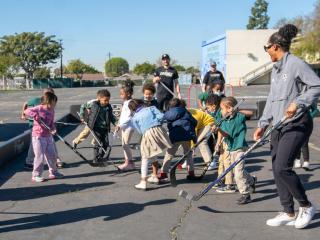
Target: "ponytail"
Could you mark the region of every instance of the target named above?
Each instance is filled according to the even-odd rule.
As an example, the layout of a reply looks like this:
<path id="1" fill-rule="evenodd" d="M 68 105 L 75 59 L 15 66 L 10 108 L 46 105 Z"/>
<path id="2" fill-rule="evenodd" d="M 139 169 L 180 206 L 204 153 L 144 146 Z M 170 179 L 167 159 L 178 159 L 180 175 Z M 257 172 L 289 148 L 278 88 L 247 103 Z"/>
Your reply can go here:
<path id="1" fill-rule="evenodd" d="M 269 43 L 271 44 L 275 44 L 279 46 L 286 52 L 288 52 L 290 48 L 292 40 L 297 34 L 298 32 L 298 30 L 296 26 L 292 24 L 286 24 L 277 31 L 279 32 L 276 32 L 271 35 L 269 39 Z"/>

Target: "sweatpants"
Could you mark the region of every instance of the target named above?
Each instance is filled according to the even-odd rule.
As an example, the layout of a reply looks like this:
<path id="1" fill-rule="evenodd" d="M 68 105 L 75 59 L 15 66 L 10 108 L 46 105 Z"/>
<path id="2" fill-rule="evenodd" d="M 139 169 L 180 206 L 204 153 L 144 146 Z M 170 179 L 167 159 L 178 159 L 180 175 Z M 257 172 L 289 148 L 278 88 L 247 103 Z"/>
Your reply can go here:
<path id="1" fill-rule="evenodd" d="M 56 152 L 53 139 L 51 135 L 47 137 L 32 137 L 33 150 L 35 155 L 33 166 L 34 164 L 33 170 L 33 174 L 32 172 L 33 177 L 37 176 L 41 176 L 43 172 L 43 166 L 45 161 L 46 161 L 49 169 L 49 174 L 53 174 L 57 171 L 56 160 Z"/>
<path id="2" fill-rule="evenodd" d="M 33 165 L 34 163 L 35 154 L 34 153 L 32 139 L 33 139 L 32 134 L 30 134 L 31 138 L 29 147 L 26 160 L 26 164 L 28 164 Z M 57 149 L 56 144 L 54 140 L 53 138 L 53 140 L 55 152 L 55 157 L 58 161 L 58 157 L 59 158 Z M 52 136 L 50 137 L 54 138 Z"/>
<path id="3" fill-rule="evenodd" d="M 295 198 L 301 206 L 305 206 L 309 204 L 309 202 L 303 186 L 298 176 L 293 169 L 293 165 L 294 161 L 297 156 L 299 151 L 311 134 L 313 127 L 312 117 L 306 112 L 301 118 L 289 123 L 281 129 L 273 131 L 271 135 L 271 152 L 273 173 L 278 193 L 282 207 L 286 213 L 294 213 L 294 202 L 293 198 Z"/>
<path id="4" fill-rule="evenodd" d="M 301 149 L 298 154 L 297 159 L 300 159 L 301 163 L 304 161 L 308 161 L 310 160 L 309 157 L 309 149 L 308 145 L 309 141 L 309 138 L 307 138 L 307 140 L 303 145 Z M 301 154 L 302 154 L 303 160 L 302 162 Z"/>
<path id="5" fill-rule="evenodd" d="M 107 129 L 98 129 L 96 128 L 93 130 L 96 136 L 102 145 L 102 146 L 106 151 L 109 144 L 108 133 Z M 94 146 L 94 160 L 95 162 L 100 161 L 102 160 L 105 154 L 105 153 L 101 148 L 98 142 L 95 141 Z"/>
<path id="6" fill-rule="evenodd" d="M 172 147 L 167 149 L 165 155 L 163 162 L 163 166 L 162 167 L 161 172 L 168 173 L 169 171 L 171 161 L 174 157 L 180 145 L 181 147 L 182 145 L 183 153 L 184 154 L 185 154 L 189 151 L 190 151 L 191 145 L 191 141 L 180 141 L 175 143 L 174 143 Z M 194 166 L 192 157 L 192 153 L 193 152 L 189 152 L 186 159 L 188 168 L 188 171 L 192 171 L 194 170 Z"/>

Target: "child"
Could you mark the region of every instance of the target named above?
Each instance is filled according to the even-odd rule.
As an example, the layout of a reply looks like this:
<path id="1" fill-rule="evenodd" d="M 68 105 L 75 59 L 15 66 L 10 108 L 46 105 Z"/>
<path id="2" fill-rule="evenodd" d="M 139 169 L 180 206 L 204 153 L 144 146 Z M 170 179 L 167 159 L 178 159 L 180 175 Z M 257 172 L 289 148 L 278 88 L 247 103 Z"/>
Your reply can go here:
<path id="1" fill-rule="evenodd" d="M 217 128 L 219 133 L 224 137 L 227 147 L 226 151 L 227 157 L 231 164 L 237 160 L 244 152 L 244 149 L 248 146 L 245 139 L 246 131 L 246 118 L 242 113 L 236 112 L 227 120 L 222 122 L 221 127 Z M 238 204 L 246 204 L 251 202 L 250 190 L 254 191 L 255 187 L 256 178 L 253 178 L 245 169 L 243 160 L 233 169 L 234 177 L 235 181 L 241 195 L 241 196 L 237 201 Z M 222 99 L 220 104 L 221 112 L 223 117 L 232 112 L 233 108 L 237 103 L 236 99 L 232 97 L 227 97 Z"/>
<path id="2" fill-rule="evenodd" d="M 198 141 L 207 135 L 207 133 L 211 131 L 211 126 L 212 126 L 214 122 L 214 118 L 208 114 L 200 110 L 196 109 L 188 109 L 192 116 L 197 122 L 197 124 L 195 130 L 198 137 Z M 212 153 L 207 140 L 203 140 L 199 145 L 199 149 L 205 163 L 207 163 L 211 161 Z"/>
<path id="3" fill-rule="evenodd" d="M 133 115 L 128 124 L 134 128 L 139 134 L 142 134 L 141 147 L 141 180 L 139 184 L 135 185 L 135 188 L 139 190 L 146 190 L 147 188 L 148 160 L 163 152 L 167 148 L 172 148 L 172 143 L 171 143 L 167 133 L 161 125 L 163 120 L 163 115 L 155 106 L 146 107 L 143 100 L 134 99 L 129 102 L 129 108 Z"/>
<path id="4" fill-rule="evenodd" d="M 53 138 L 51 134 L 55 134 L 56 130 L 54 124 L 54 109 L 57 101 L 57 97 L 51 92 L 45 92 L 41 100 L 41 105 L 31 108 L 25 109 L 24 114 L 34 119 L 35 120 L 33 125 L 32 132 L 32 139 L 33 149 L 35 156 L 34 160 L 32 177 L 32 181 L 37 182 L 42 182 L 45 180 L 42 176 L 44 159 L 46 161 L 49 168 L 49 179 L 63 178 L 63 175 L 57 171 L 56 160 L 56 152 Z M 52 133 L 47 129 L 40 123 L 40 119 L 52 129 Z"/>
<path id="5" fill-rule="evenodd" d="M 195 129 L 197 122 L 190 114 L 185 107 L 186 105 L 184 101 L 176 98 L 173 98 L 169 103 L 169 109 L 164 115 L 164 120 L 166 120 L 169 132 L 169 137 L 173 145 L 172 147 L 167 149 L 163 162 L 163 165 L 159 176 L 159 180 L 162 181 L 168 178 L 168 172 L 170 167 L 170 163 L 178 149 L 181 146 L 183 150 L 183 155 L 190 151 L 191 145 L 191 139 L 195 144 L 197 140 Z M 186 160 L 188 168 L 188 172 L 187 179 L 192 180 L 195 178 L 193 164 L 192 155 L 191 151 Z M 155 174 L 148 179 L 148 182 L 153 182 L 158 183 Z M 152 181 L 155 179 L 157 181 Z"/>
<path id="6" fill-rule="evenodd" d="M 213 83 L 209 84 L 211 85 L 207 85 L 207 87 L 206 91 L 199 94 L 198 99 L 198 106 L 201 110 L 205 111 L 205 104 L 206 100 L 209 96 L 213 94 L 218 96 L 222 98 L 222 97 L 226 97 L 225 96 L 222 91 L 223 91 L 223 86 L 220 82 L 217 82 Z"/>
<path id="7" fill-rule="evenodd" d="M 113 114 L 111 105 L 109 104 L 110 96 L 110 92 L 106 89 L 97 91 L 97 101 L 93 101 L 91 108 L 90 113 L 88 117 L 88 128 L 92 129 L 98 139 L 101 143 L 103 148 L 106 149 L 109 145 L 108 132 L 109 134 L 111 128 L 110 123 L 114 124 L 115 126 L 116 120 Z M 97 142 L 95 142 L 94 152 L 94 156 L 93 165 L 97 166 L 103 161 L 104 153 Z"/>
<path id="8" fill-rule="evenodd" d="M 25 117 L 24 111 L 28 108 L 34 107 L 41 104 L 41 97 L 37 97 L 33 98 L 24 103 L 22 108 L 21 117 L 22 120 L 26 120 L 26 115 Z M 32 141 L 32 136 L 31 134 L 31 139 L 26 160 L 24 167 L 24 168 L 28 170 L 32 170 L 33 168 L 34 155 Z M 64 164 L 59 157 L 58 154 L 57 149 L 55 144 L 56 156 L 57 160 L 57 164 L 58 168 L 63 168 Z M 54 94 L 54 90 L 51 88 L 47 88 L 43 90 L 43 94 L 47 93 L 45 92 L 50 92 Z M 33 126 L 33 120 L 30 120 L 29 118 L 29 127 L 32 128 Z"/>
<path id="9" fill-rule="evenodd" d="M 127 124 L 131 118 L 131 112 L 128 106 L 128 105 L 132 98 L 133 92 L 133 82 L 129 81 L 131 82 L 127 82 L 125 86 L 121 87 L 120 92 L 120 98 L 124 101 L 122 107 L 120 116 L 119 123 L 116 128 L 116 131 L 119 131 L 121 128 L 121 133 L 122 145 L 124 152 L 125 162 L 119 166 L 118 167 L 119 169 L 123 171 L 127 171 L 135 169 L 135 165 L 132 159 L 132 151 L 131 151 L 129 143 L 134 131 L 135 130 L 131 127 L 127 125 Z"/>
<path id="10" fill-rule="evenodd" d="M 98 101 L 97 98 L 95 99 L 89 100 L 89 101 L 85 103 L 80 106 L 80 110 L 79 115 L 81 123 L 83 123 L 85 120 L 85 112 L 86 110 L 88 116 L 90 114 L 90 110 L 93 103 Z M 90 130 L 87 125 L 85 127 L 82 131 L 72 142 L 72 143 L 73 148 L 76 148 L 78 144 L 79 144 L 85 140 L 90 134 Z"/>
<path id="11" fill-rule="evenodd" d="M 213 94 L 210 94 L 206 100 L 205 104 L 207 113 L 213 117 L 215 121 L 215 122 L 219 122 L 221 119 L 222 118 L 220 106 L 221 97 L 217 95 Z M 213 146 L 216 145 L 221 145 L 216 143 L 221 143 L 222 138 L 220 136 L 218 139 L 219 134 L 214 134 L 214 141 L 212 141 Z M 216 161 L 212 161 L 208 169 L 209 171 L 215 169 L 217 165 Z M 219 154 L 220 154 L 220 150 L 219 149 L 215 149 L 218 153 Z M 222 164 L 219 164 L 220 168 Z M 219 168 L 218 170 L 218 176 L 219 174 Z"/>
<path id="12" fill-rule="evenodd" d="M 156 98 L 155 100 L 154 95 L 156 91 L 155 86 L 151 83 L 147 83 L 143 85 L 143 87 L 142 92 L 144 96 L 144 99 L 146 106 L 154 106 L 158 108 L 158 104 Z"/>

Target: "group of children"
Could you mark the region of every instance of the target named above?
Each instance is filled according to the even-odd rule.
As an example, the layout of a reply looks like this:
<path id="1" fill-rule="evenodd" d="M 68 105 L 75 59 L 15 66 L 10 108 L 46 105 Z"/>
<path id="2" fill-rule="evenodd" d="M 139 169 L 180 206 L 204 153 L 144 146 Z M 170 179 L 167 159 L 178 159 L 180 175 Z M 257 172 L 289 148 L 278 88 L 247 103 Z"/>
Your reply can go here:
<path id="1" fill-rule="evenodd" d="M 203 141 L 199 145 L 199 149 L 206 165 L 211 161 L 213 151 L 220 153 L 218 173 L 219 175 L 242 154 L 247 146 L 245 139 L 246 131 L 246 116 L 240 112 L 236 112 L 223 122 L 220 127 L 216 127 L 214 123 L 231 113 L 237 102 L 233 97 L 221 97 L 221 86 L 213 85 L 207 89 L 207 94 L 201 94 L 202 109 L 187 109 L 185 101 L 177 98 L 170 99 L 168 112 L 161 112 L 157 107 L 157 101 L 153 98 L 156 90 L 153 84 L 145 84 L 142 90 L 144 99 L 133 99 L 133 83 L 129 81 L 120 89 L 120 96 L 123 101 L 120 117 L 118 121 L 113 114 L 113 110 L 110 104 L 110 92 L 106 89 L 99 90 L 96 98 L 80 106 L 80 120 L 86 123 L 84 130 L 73 141 L 74 149 L 92 133 L 95 135 L 94 143 L 94 154 L 93 165 L 98 165 L 104 161 L 105 150 L 109 145 L 108 135 L 111 130 L 111 124 L 115 125 L 115 132 L 121 131 L 121 138 L 124 154 L 124 162 L 118 166 L 119 170 L 126 171 L 135 169 L 135 164 L 132 158 L 130 144 L 134 131 L 141 135 L 140 149 L 141 155 L 141 178 L 139 183 L 135 185 L 135 189 L 146 190 L 148 183 L 159 183 L 168 181 L 168 174 L 171 162 L 180 146 L 184 154 L 189 153 L 186 158 L 187 180 L 196 180 L 194 171 L 193 154 L 190 150 L 195 143 L 206 136 L 210 131 L 215 137 L 215 144 Z M 32 108 L 27 108 L 23 113 L 35 120 L 32 132 L 32 143 L 35 154 L 32 181 L 42 182 L 43 161 L 46 161 L 49 167 L 49 179 L 59 178 L 64 176 L 57 171 L 57 152 L 54 147 L 54 141 L 52 136 L 55 132 L 53 121 L 54 109 L 57 99 L 54 94 L 45 92 L 40 105 Z M 217 192 L 235 192 L 237 187 L 241 195 L 238 204 L 245 204 L 251 201 L 250 193 L 254 191 L 256 179 L 246 172 L 243 161 L 231 172 L 226 176 L 225 181 L 218 186 Z M 156 155 L 166 152 L 159 172 L 159 164 L 156 159 Z M 39 123 L 39 117 L 52 129 L 51 133 Z M 152 174 L 148 175 L 148 162 L 152 163 Z M 166 123 L 167 129 L 162 126 Z M 209 169 L 214 169 L 212 164 Z"/>

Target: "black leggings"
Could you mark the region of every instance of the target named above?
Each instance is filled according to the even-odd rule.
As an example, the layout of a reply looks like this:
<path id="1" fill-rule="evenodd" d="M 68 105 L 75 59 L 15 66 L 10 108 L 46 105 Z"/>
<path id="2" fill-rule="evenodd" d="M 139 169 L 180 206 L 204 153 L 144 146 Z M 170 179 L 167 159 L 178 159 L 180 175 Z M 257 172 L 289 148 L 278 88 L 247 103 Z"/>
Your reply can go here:
<path id="1" fill-rule="evenodd" d="M 108 133 L 107 129 L 96 129 L 95 127 L 94 132 L 96 136 L 99 140 L 105 150 L 107 150 L 108 145 L 109 147 Z M 103 158 L 105 154 L 103 150 L 101 148 L 99 144 L 95 140 L 94 153 L 94 161 L 101 161 Z"/>
<path id="2" fill-rule="evenodd" d="M 273 173 L 281 204 L 283 207 L 285 213 L 294 213 L 294 204 L 293 197 L 299 202 L 300 206 L 306 206 L 310 204 L 306 195 L 305 190 L 298 176 L 293 169 L 293 164 L 302 146 L 310 136 L 313 128 L 313 123 L 310 115 L 307 113 L 300 118 L 288 124 L 279 130 L 273 131 L 271 135 L 271 152 Z"/>

